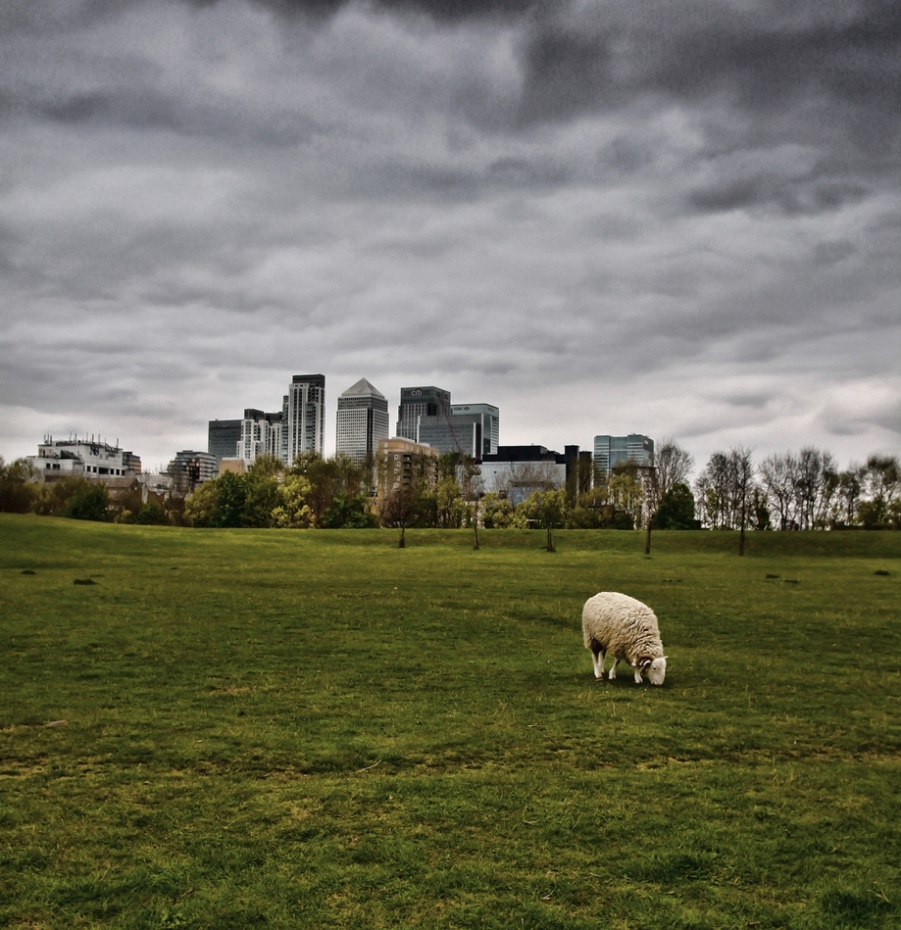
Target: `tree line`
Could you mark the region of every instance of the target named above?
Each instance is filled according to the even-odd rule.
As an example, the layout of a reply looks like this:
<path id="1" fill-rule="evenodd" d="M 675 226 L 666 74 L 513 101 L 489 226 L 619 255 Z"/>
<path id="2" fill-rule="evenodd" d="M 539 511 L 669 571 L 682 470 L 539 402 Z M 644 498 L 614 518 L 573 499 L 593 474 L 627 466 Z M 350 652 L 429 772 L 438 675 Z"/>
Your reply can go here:
<path id="1" fill-rule="evenodd" d="M 6 464 L 0 457 L 0 510 L 123 522 L 170 523 L 200 527 L 348 528 L 395 527 L 403 534 L 407 527 L 494 529 L 535 528 L 546 531 L 548 548 L 553 549 L 553 531 L 558 528 L 675 529 L 707 528 L 740 530 L 897 529 L 901 526 L 901 467 L 897 456 L 871 456 L 863 463 L 839 470 L 831 454 L 812 447 L 770 456 L 755 464 L 751 451 L 741 446 L 713 454 L 691 485 L 693 458 L 672 439 L 659 445 L 653 469 L 626 463 L 603 475 L 584 462 L 572 471 L 562 488 L 553 467 L 540 462 L 514 466 L 494 477 L 491 488 L 484 485 L 477 465 L 451 454 L 435 459 L 413 455 L 402 473 L 390 474 L 387 460 L 358 462 L 346 457 L 325 458 L 315 454 L 300 455 L 289 468 L 273 457 L 260 457 L 242 474 L 228 472 L 184 492 L 161 497 L 133 490 L 112 497 L 106 486 L 77 476 L 43 484 L 25 459 Z"/>

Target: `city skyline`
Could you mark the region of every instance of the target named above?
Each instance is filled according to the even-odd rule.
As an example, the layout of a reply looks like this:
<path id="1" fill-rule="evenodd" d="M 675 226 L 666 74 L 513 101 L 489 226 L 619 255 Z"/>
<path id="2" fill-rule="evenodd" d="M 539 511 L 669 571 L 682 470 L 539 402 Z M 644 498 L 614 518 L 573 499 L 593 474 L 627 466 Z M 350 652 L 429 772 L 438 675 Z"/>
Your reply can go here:
<path id="1" fill-rule="evenodd" d="M 0 6 L 0 175 L 0 452 L 8 461 L 32 453 L 42 434 L 100 433 L 135 449 L 153 470 L 179 449 L 204 448 L 209 419 L 237 417 L 248 403 L 276 410 L 284 371 L 324 371 L 332 385 L 351 385 L 362 373 L 392 401 L 406 383 L 451 385 L 456 399 L 499 406 L 504 443 L 589 446 L 596 433 L 674 438 L 702 465 L 712 453 L 742 444 L 762 457 L 810 445 L 831 452 L 842 467 L 869 454 L 901 452 L 901 129 L 901 21 L 890 2 L 710 4 L 704 0 L 590 0 L 297 2 L 262 0 L 95 3 L 88 0 L 44 0 Z M 331 392 L 323 451 L 333 452 L 337 392 Z"/>
<path id="2" fill-rule="evenodd" d="M 389 430 L 387 438 L 407 438 L 414 442 L 416 437 L 404 436 L 401 423 L 392 413 L 393 409 L 399 416 L 411 393 L 434 391 L 446 401 L 447 409 L 485 408 L 493 410 L 496 418 L 503 405 L 452 402 L 453 391 L 432 386 L 403 384 L 397 391 L 398 404 L 394 404 L 363 375 L 348 388 L 333 398 L 328 375 L 285 375 L 284 380 L 289 393 L 292 385 L 309 384 L 309 379 L 315 379 L 316 389 L 324 394 L 324 402 L 317 402 L 316 428 L 323 437 L 322 455 L 327 458 L 338 454 L 338 419 L 340 398 L 364 386 L 371 389 L 386 402 L 389 424 L 395 428 Z M 158 462 L 152 463 L 132 442 L 108 439 L 110 432 L 99 430 L 95 432 L 76 430 L 59 434 L 44 433 L 43 441 L 64 439 L 108 443 L 119 448 L 130 447 L 141 461 L 144 472 L 164 473 L 177 452 L 186 450 L 207 451 L 221 458 L 241 458 L 237 451 L 227 454 L 240 440 L 243 424 L 287 415 L 289 398 L 282 389 L 282 401 L 277 412 L 267 412 L 263 409 L 243 406 L 241 414 L 207 420 L 205 434 L 199 442 L 172 450 Z M 575 446 L 598 458 L 598 440 L 649 440 L 651 450 L 662 442 L 672 439 L 693 457 L 694 463 L 692 474 L 696 475 L 706 464 L 709 457 L 699 458 L 689 444 L 672 434 L 653 436 L 642 431 L 640 424 L 633 423 L 617 434 L 595 431 L 588 437 L 566 437 L 557 445 L 545 442 L 541 438 L 527 437 L 521 442 L 507 441 L 503 433 L 495 437 L 496 447 L 541 447 L 559 454 L 568 446 Z M 834 455 L 840 469 L 854 463 L 862 464 L 868 456 L 881 453 L 865 449 L 846 461 L 835 455 L 835 449 L 817 445 L 820 450 Z M 233 424 L 225 445 L 215 446 L 214 434 L 217 427 L 222 427 Z M 769 454 L 780 454 L 816 444 L 803 442 L 779 448 L 774 447 Z M 33 455 L 42 440 L 35 439 L 32 449 L 14 458 L 26 458 Z M 14 460 L 0 449 L 0 455 L 7 461 Z M 638 452 L 636 446 L 636 460 L 644 460 L 645 455 Z M 614 457 L 616 462 L 622 464 L 622 451 Z M 751 449 L 758 461 L 765 456 Z M 728 452 L 730 447 L 722 447 L 713 451 Z M 285 460 L 285 448 L 276 457 Z M 280 435 L 288 432 L 279 428 Z"/>

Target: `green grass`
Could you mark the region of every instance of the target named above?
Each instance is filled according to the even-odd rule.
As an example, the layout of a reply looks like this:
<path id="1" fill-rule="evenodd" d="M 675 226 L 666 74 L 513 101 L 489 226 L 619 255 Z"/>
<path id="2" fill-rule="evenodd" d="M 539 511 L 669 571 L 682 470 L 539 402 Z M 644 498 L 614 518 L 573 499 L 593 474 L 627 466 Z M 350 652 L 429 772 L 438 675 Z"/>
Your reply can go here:
<path id="1" fill-rule="evenodd" d="M 556 554 L 543 551 L 544 533 L 483 531 L 478 553 L 468 532 L 408 531 L 406 550 L 389 531 L 207 531 L 131 527 L 1 515 L 0 528 L 0 927 L 21 928 L 554 928 L 893 928 L 901 925 L 901 724 L 901 534 L 751 534 L 744 559 L 731 533 L 656 533 L 650 558 L 640 533 L 559 531 Z M 604 589 L 625 591 L 654 606 L 670 658 L 664 687 L 593 681 L 590 656 L 581 644 L 580 609 L 587 596 Z"/>

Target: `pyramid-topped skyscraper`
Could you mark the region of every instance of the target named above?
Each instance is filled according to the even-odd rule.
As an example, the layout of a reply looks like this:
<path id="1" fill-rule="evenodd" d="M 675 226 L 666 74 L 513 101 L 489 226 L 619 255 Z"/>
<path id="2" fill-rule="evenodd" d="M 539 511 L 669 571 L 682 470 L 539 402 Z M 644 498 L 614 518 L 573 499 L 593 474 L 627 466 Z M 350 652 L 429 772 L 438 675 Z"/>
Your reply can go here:
<path id="1" fill-rule="evenodd" d="M 361 378 L 338 398 L 337 415 L 336 454 L 348 456 L 359 462 L 374 458 L 378 448 L 379 440 L 389 438 L 389 419 L 387 399 L 366 378 Z"/>

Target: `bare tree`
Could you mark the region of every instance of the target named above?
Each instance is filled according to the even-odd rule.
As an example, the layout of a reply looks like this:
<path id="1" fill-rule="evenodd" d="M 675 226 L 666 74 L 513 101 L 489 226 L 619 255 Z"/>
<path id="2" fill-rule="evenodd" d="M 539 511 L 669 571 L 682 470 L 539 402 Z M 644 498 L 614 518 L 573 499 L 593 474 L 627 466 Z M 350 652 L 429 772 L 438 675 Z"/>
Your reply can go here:
<path id="1" fill-rule="evenodd" d="M 731 528 L 734 524 L 732 506 L 732 486 L 729 457 L 725 453 L 717 452 L 712 454 L 707 464 L 696 481 L 695 488 L 700 518 L 707 525 L 715 529 Z"/>
<path id="2" fill-rule="evenodd" d="M 745 531 L 749 524 L 754 505 L 755 484 L 754 479 L 755 471 L 751 451 L 742 447 L 735 447 L 728 453 L 714 453 L 696 482 L 697 502 L 702 519 L 713 528 L 726 529 L 738 529 L 740 533 L 740 554 L 744 554 L 745 542 Z"/>
<path id="3" fill-rule="evenodd" d="M 813 447 L 805 447 L 800 452 L 797 461 L 798 467 L 795 482 L 795 495 L 800 529 L 811 529 L 815 527 L 824 514 L 834 490 L 834 484 L 832 477 L 837 473 L 830 453 L 823 453 Z"/>
<path id="4" fill-rule="evenodd" d="M 738 514 L 740 536 L 739 541 L 739 555 L 743 556 L 745 552 L 745 534 L 755 488 L 754 481 L 755 468 L 752 461 L 752 452 L 741 446 L 730 450 L 729 462 L 733 480 L 734 511 Z"/>
<path id="5" fill-rule="evenodd" d="M 863 496 L 867 474 L 866 467 L 861 465 L 852 463 L 847 469 L 838 474 L 838 485 L 834 507 L 834 513 L 837 524 L 845 526 L 855 526 L 858 520 L 858 506 Z"/>
<path id="6" fill-rule="evenodd" d="M 760 467 L 762 485 L 769 503 L 779 516 L 779 529 L 784 530 L 790 529 L 794 523 L 794 513 L 796 502 L 796 476 L 798 469 L 797 459 L 790 453 L 782 455 L 771 455 L 764 459 Z"/>
<path id="7" fill-rule="evenodd" d="M 687 484 L 689 476 L 694 465 L 693 457 L 678 445 L 672 437 L 664 440 L 656 449 L 654 457 L 656 474 L 655 481 L 660 496 L 668 492 L 676 484 Z"/>

